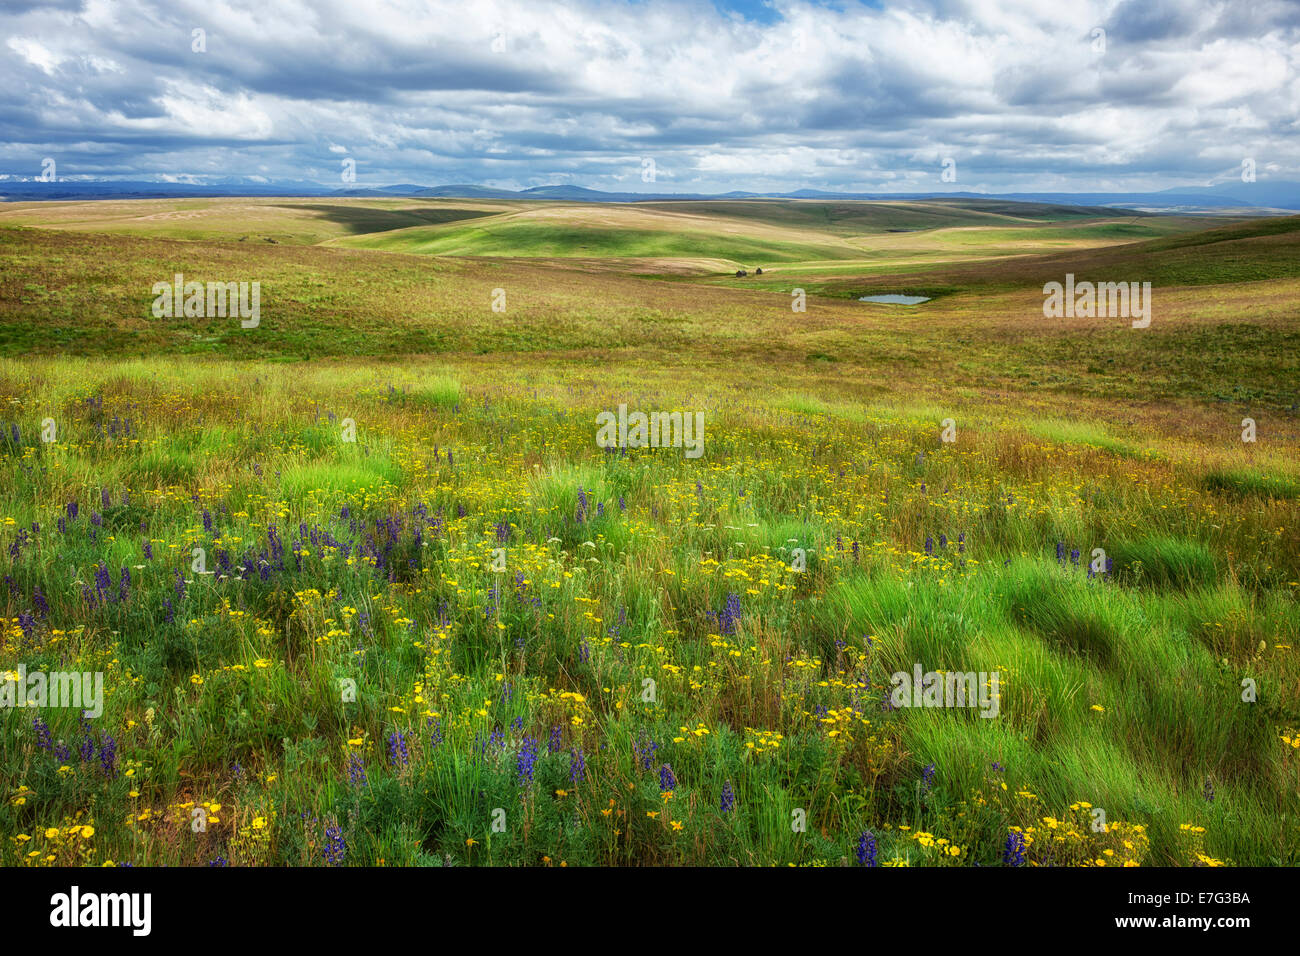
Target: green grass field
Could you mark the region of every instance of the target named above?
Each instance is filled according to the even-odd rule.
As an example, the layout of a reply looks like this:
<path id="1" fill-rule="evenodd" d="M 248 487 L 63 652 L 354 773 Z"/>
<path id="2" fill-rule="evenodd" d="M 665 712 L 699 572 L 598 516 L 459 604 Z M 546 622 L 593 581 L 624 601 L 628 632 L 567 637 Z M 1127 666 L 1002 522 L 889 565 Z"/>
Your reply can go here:
<path id="1" fill-rule="evenodd" d="M 0 706 L 0 863 L 7 865 L 844 865 L 869 852 L 882 865 L 1295 865 L 1300 862 L 1300 305 L 1300 217 L 1238 221 L 996 202 L 872 203 L 776 201 L 584 205 L 529 201 L 305 199 L 17 203 L 0 206 L 0 671 L 102 673 L 103 714 L 83 720 L 77 708 Z M 1154 320 L 1043 318 L 1043 285 L 1069 274 L 1097 281 L 1152 281 Z M 597 447 L 597 415 L 620 407 L 703 413 L 703 450 Z M 178 273 L 195 282 L 259 281 L 261 319 L 153 316 L 153 285 Z M 920 671 L 976 674 L 996 717 L 970 707 L 898 707 L 891 680 Z M 914 308 L 858 303 L 858 296 L 892 291 L 934 296 Z"/>

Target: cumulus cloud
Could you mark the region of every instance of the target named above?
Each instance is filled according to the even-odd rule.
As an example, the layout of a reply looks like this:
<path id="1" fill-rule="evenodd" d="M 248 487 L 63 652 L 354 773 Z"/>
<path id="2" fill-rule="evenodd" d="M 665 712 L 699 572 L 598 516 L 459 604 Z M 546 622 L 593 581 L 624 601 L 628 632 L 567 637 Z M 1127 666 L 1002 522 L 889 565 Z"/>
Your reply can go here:
<path id="1" fill-rule="evenodd" d="M 561 182 L 604 188 L 696 191 L 820 189 L 1044 189 L 1157 188 L 1229 177 L 1247 154 L 1273 179 L 1300 178 L 1295 142 L 1300 103 L 1300 5 L 1282 0 L 1087 0 L 1063 5 L 1014 0 L 905 0 L 869 6 L 855 2 L 660 0 L 541 2 L 534 0 L 113 0 L 9 5 L 0 14 L 6 40 L 0 75 L 0 175 L 37 177 L 43 156 L 57 157 L 61 176 L 163 179 L 230 175 L 339 183 L 341 158 L 356 160 L 357 184 L 476 182 L 518 187 Z M 945 157 L 957 159 L 958 182 L 940 183 Z M 656 186 L 639 183 L 646 158 L 656 161 Z"/>

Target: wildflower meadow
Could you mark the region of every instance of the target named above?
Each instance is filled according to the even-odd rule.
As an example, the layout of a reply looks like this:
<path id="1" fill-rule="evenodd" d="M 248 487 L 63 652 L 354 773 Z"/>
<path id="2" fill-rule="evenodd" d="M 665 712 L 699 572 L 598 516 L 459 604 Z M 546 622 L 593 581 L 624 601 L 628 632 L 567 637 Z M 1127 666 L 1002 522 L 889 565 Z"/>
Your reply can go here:
<path id="1" fill-rule="evenodd" d="M 5 674 L 102 674 L 101 711 L 14 706 L 3 709 L 3 861 L 10 866 L 314 866 L 519 865 L 1106 866 L 1294 864 L 1300 723 L 1285 690 L 1297 681 L 1295 489 L 1261 495 L 1235 470 L 1022 426 L 997 402 L 956 412 L 956 441 L 943 440 L 945 412 L 779 394 L 727 373 L 643 379 L 631 390 L 587 369 L 330 362 L 313 366 L 156 360 L 11 361 L 1 367 Z M 693 460 L 680 447 L 603 447 L 595 441 L 597 415 L 627 398 L 701 412 L 706 454 Z M 943 697 L 945 674 L 981 675 L 964 707 Z"/>

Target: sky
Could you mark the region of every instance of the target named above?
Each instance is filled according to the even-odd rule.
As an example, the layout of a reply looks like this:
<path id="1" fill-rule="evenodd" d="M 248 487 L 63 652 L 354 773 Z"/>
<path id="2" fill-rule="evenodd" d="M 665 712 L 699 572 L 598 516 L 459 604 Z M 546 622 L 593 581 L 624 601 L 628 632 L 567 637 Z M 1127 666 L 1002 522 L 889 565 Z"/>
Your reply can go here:
<path id="1" fill-rule="evenodd" d="M 477 184 L 514 189 L 562 183 L 625 192 L 934 191 L 1124 191 L 1239 182 L 1248 159 L 1260 180 L 1300 180 L 1300 3 L 1295 0 L 830 0 L 622 0 L 618 2 L 379 0 L 2 0 L 0 18 L 0 177 L 215 182 L 229 177 L 346 186 Z"/>

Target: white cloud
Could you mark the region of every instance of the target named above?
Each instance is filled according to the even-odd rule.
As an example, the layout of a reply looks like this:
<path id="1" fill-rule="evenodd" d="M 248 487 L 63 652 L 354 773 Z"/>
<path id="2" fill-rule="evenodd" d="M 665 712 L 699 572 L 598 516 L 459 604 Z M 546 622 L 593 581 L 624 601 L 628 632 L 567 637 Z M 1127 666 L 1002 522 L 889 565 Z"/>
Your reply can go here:
<path id="1" fill-rule="evenodd" d="M 774 22 L 757 23 L 701 0 L 538 4 L 524 0 L 320 0 L 91 0 L 76 14 L 40 11 L 0 16 L 13 56 L 0 69 L 0 140 L 29 144 L 36 156 L 65 154 L 76 143 L 94 142 L 97 168 L 111 169 L 115 150 L 123 175 L 260 172 L 289 180 L 332 168 L 342 153 L 358 158 L 359 174 L 376 182 L 472 180 L 624 182 L 626 157 L 652 156 L 682 189 L 733 188 L 733 178 L 833 188 L 933 180 L 935 156 L 958 156 L 963 186 L 1095 188 L 1096 181 L 1191 182 L 1213 176 L 1239 142 L 1284 176 L 1300 178 L 1295 140 L 1300 99 L 1300 10 L 1294 5 L 1244 0 L 1096 0 L 1050 6 L 1031 0 L 906 0 L 880 8 L 778 0 Z M 1108 30 L 1105 53 L 1094 51 L 1089 33 L 1098 25 Z M 191 30 L 207 32 L 207 53 L 191 52 Z M 16 158 L 12 172 L 21 176 L 32 161 Z"/>
<path id="2" fill-rule="evenodd" d="M 47 75 L 53 75 L 54 71 L 62 61 L 62 57 L 55 55 L 38 41 L 24 37 L 11 37 L 7 42 L 7 46 L 20 56 L 24 61 L 40 70 Z"/>

